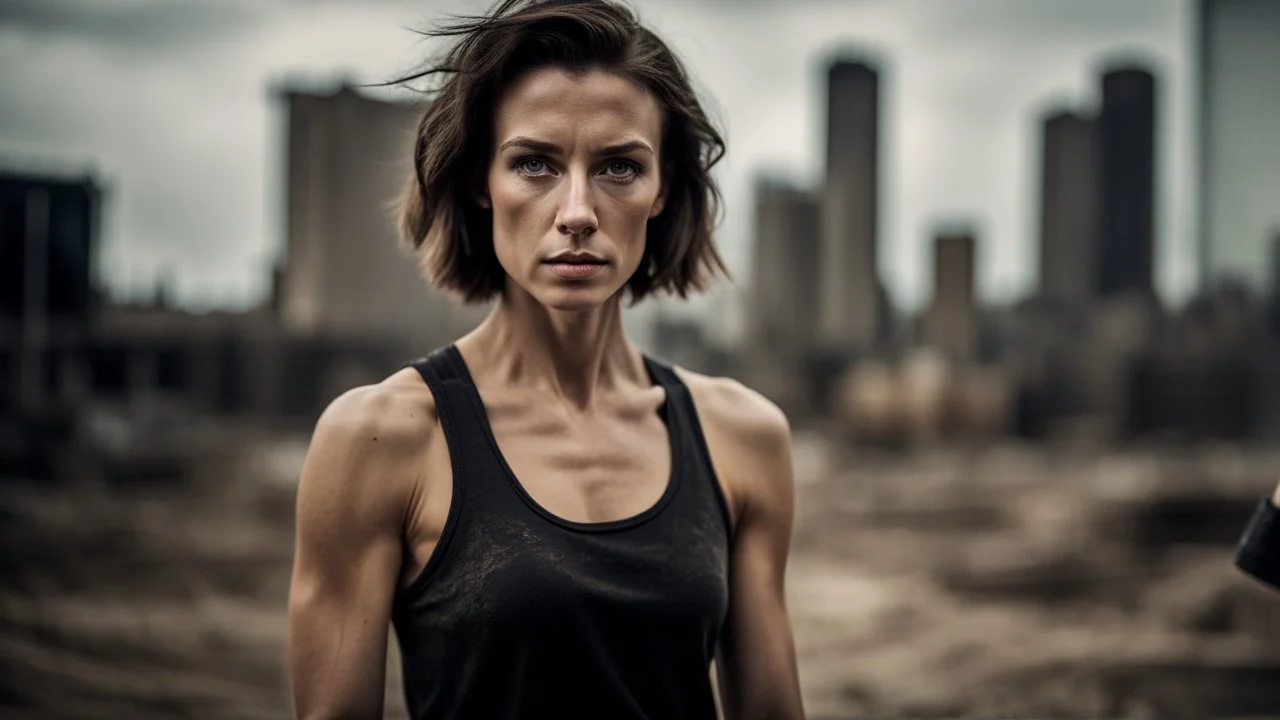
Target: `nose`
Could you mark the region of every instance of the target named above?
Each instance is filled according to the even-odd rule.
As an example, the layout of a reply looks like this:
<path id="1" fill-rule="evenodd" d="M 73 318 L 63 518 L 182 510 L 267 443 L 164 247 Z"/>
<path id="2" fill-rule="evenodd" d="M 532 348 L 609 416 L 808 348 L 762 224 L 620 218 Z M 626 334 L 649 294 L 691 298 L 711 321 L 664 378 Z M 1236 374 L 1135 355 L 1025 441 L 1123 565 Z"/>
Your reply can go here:
<path id="1" fill-rule="evenodd" d="M 556 227 L 559 232 L 566 235 L 589 235 L 595 232 L 598 227 L 598 221 L 595 210 L 594 201 L 590 180 L 579 173 L 571 173 L 567 183 L 566 192 L 556 218 Z"/>

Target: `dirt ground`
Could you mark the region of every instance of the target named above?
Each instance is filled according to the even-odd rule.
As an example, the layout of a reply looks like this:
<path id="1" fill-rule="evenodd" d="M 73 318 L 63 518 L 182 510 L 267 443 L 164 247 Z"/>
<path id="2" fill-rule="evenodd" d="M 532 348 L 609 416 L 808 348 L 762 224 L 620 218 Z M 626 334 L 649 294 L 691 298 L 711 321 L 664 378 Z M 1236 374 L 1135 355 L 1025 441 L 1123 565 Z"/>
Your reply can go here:
<path id="1" fill-rule="evenodd" d="M 795 444 L 799 503 L 788 590 L 807 708 L 811 717 L 1280 717 L 1280 596 L 1240 576 L 1230 566 L 1231 547 L 1255 503 L 1280 477 L 1280 455 L 1224 447 L 1157 447 L 1117 452 L 1050 450 L 1011 445 L 893 452 L 846 449 L 819 435 L 798 431 Z M 0 716 L 15 720 L 58 718 L 284 718 L 291 712 L 284 662 L 285 606 L 292 548 L 293 488 L 306 440 L 240 431 L 187 479 L 109 486 L 94 482 L 48 488 L 14 479 L 0 488 Z M 404 717 L 393 657 L 388 680 L 388 717 Z"/>

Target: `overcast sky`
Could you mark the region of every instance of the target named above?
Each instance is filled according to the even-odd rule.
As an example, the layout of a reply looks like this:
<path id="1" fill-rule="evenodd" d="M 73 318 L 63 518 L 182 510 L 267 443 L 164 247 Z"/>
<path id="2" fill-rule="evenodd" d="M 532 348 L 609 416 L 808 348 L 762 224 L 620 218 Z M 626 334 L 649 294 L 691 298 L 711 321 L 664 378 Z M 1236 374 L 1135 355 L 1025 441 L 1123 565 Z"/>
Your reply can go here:
<path id="1" fill-rule="evenodd" d="M 1099 65 L 1112 57 L 1141 58 L 1157 72 L 1157 285 L 1170 301 L 1185 298 L 1193 279 L 1194 191 L 1191 181 L 1193 9 L 1190 0 L 805 0 L 734 2 L 727 0 L 636 0 L 632 6 L 681 54 L 726 131 L 730 151 L 718 172 L 728 205 L 719 240 L 741 286 L 749 277 L 751 184 L 763 172 L 811 185 L 822 175 L 824 62 L 842 49 L 879 58 L 883 74 L 883 182 L 880 269 L 897 304 L 915 308 L 928 297 L 930 232 L 937 222 L 969 222 L 979 231 L 979 291 L 990 300 L 1011 299 L 1031 289 L 1035 280 L 1039 117 L 1050 108 L 1096 109 Z M 458 0 L 4 0 L 0 10 L 0 161 L 2 165 L 62 171 L 93 170 L 109 189 L 100 272 L 116 295 L 150 286 L 163 274 L 171 278 L 178 298 L 191 306 L 240 305 L 259 300 L 267 290 L 268 266 L 282 248 L 282 125 L 268 87 L 283 78 L 383 80 L 416 63 L 427 48 L 409 29 L 451 12 L 483 10 L 489 4 Z"/>

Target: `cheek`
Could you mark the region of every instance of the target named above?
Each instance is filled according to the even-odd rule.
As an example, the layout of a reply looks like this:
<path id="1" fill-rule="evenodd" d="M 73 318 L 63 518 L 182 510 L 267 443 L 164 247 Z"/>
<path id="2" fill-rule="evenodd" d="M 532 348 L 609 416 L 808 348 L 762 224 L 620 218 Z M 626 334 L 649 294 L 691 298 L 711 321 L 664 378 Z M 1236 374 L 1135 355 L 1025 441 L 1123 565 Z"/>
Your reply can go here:
<path id="1" fill-rule="evenodd" d="M 636 198 L 634 202 L 628 202 L 622 212 L 626 236 L 625 240 L 631 245 L 630 252 L 638 255 L 642 252 L 647 236 L 648 225 L 651 219 L 652 198 L 647 196 L 643 198 Z"/>
<path id="2" fill-rule="evenodd" d="M 528 235 L 533 227 L 539 212 L 540 203 L 518 179 L 513 179 L 497 173 L 490 175 L 489 188 L 490 209 L 492 214 L 495 245 L 499 248 L 520 248 L 522 235 Z"/>

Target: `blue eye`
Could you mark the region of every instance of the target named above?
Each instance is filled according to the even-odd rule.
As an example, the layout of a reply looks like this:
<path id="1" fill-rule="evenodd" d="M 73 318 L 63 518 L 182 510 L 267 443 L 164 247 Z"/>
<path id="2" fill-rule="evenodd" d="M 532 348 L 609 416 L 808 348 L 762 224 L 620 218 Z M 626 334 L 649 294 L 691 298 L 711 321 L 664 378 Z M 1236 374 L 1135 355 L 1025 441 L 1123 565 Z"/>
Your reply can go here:
<path id="1" fill-rule="evenodd" d="M 626 178 L 638 172 L 638 168 L 633 163 L 625 161 L 616 161 L 609 164 L 606 171 L 609 176 L 615 178 Z"/>
<path id="2" fill-rule="evenodd" d="M 517 163 L 517 168 L 528 174 L 536 175 L 546 171 L 547 167 L 545 162 L 538 158 L 524 158 Z"/>

